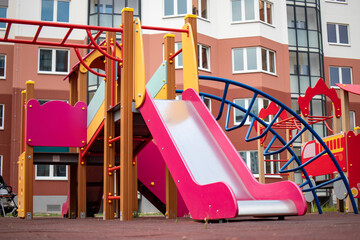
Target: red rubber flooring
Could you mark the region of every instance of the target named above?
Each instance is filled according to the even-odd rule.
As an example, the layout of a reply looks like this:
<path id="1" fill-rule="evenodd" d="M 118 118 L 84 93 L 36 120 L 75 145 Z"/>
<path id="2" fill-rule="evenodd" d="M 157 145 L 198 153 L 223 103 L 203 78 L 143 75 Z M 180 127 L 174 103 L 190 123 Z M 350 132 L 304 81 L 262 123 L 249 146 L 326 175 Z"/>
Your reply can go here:
<path id="1" fill-rule="evenodd" d="M 210 223 L 199 222 L 188 218 L 183 218 L 175 220 L 168 220 L 163 217 L 143 217 L 134 219 L 133 221 L 121 222 L 117 219 L 113 220 L 105 221 L 101 219 L 71 219 L 73 220 L 58 218 L 35 218 L 32 220 L 24 220 L 10 217 L 0 218 L 0 239 L 102 239 L 169 239 L 173 240 L 178 239 L 227 239 L 231 240 L 240 239 L 259 239 L 263 240 L 280 239 L 315 239 L 319 240 L 324 239 L 337 239 L 335 240 L 347 239 L 351 240 L 360 239 L 360 215 L 337 213 L 326 213 L 322 215 L 316 214 L 309 214 L 304 216 L 294 217 L 287 217 L 285 220 L 244 218 L 228 221 L 221 223 L 214 222 Z"/>

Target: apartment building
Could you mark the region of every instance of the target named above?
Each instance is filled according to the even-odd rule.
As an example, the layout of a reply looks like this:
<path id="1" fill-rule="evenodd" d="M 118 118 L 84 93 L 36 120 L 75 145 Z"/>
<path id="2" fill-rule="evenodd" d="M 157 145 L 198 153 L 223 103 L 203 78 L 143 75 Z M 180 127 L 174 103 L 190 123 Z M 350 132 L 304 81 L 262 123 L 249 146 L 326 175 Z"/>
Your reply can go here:
<path id="1" fill-rule="evenodd" d="M 134 8 L 134 16 L 140 18 L 143 25 L 180 28 L 184 23 L 183 17 L 187 14 L 194 14 L 198 16 L 197 24 L 198 38 L 199 74 L 222 77 L 238 81 L 259 89 L 273 96 L 298 111 L 297 98 L 304 93 L 307 87 L 313 86 L 321 76 L 329 86 L 336 88 L 335 83 L 360 84 L 360 29 L 355 26 L 360 19 L 357 11 L 360 7 L 360 2 L 356 0 L 229 0 L 222 1 L 210 0 L 154 0 L 150 1 L 126 0 L 0 0 L 0 17 L 118 27 L 121 22 L 121 8 L 126 7 Z M 62 81 L 77 61 L 76 55 L 72 49 L 52 48 L 40 46 L 0 43 L 0 172 L 8 183 L 17 188 L 17 158 L 20 153 L 19 139 L 20 125 L 20 93 L 25 87 L 25 81 L 30 79 L 35 81 L 35 97 L 43 101 L 57 99 L 66 101 L 69 97 L 67 81 Z M 49 211 L 57 209 L 61 202 L 65 201 L 67 193 L 67 166 L 47 165 L 34 166 L 34 197 L 40 206 L 34 208 L 35 211 Z M 163 33 L 146 30 L 144 37 L 146 80 L 150 78 L 163 60 Z M 258 158 L 256 142 L 244 143 L 245 129 L 227 133 L 227 134 L 255 176 L 258 176 Z M 331 115 L 331 106 L 322 96 L 318 96 L 311 102 L 311 115 Z M 252 93 L 239 89 L 228 91 L 234 102 L 245 107 L 248 106 Z M 350 99 L 352 126 L 359 122 L 360 98 L 351 94 Z M 279 163 L 267 162 L 265 168 L 267 174 L 267 182 L 278 181 L 282 179 L 279 175 L 271 175 L 278 173 L 280 167 Z M 12 36 L 20 39 L 32 37 L 35 31 L 32 27 L 15 26 Z M 90 101 L 100 83 L 101 79 L 89 73 L 88 80 L 88 101 Z M 62 39 L 66 32 L 48 28 L 39 37 L 45 39 Z M 181 54 L 175 57 L 177 89 L 182 87 L 182 58 Z M 216 95 L 221 95 L 219 86 L 201 82 L 200 90 Z M 76 32 L 68 38 L 74 42 L 87 42 L 85 34 Z M 232 111 L 230 115 L 234 125 L 238 124 L 244 116 L 242 112 Z M 258 99 L 254 111 L 258 111 L 269 104 L 268 100 Z M 323 124 L 313 126 L 322 137 L 329 134 Z M 207 104 L 215 116 L 219 107 L 217 103 L 207 100 Z M 181 49 L 181 35 L 175 34 L 175 50 Z M 300 142 L 294 144 L 295 151 L 300 155 Z M 4 34 L 6 26 L 0 22 L 0 34 Z M 223 117 L 219 122 L 223 125 L 225 121 Z"/>

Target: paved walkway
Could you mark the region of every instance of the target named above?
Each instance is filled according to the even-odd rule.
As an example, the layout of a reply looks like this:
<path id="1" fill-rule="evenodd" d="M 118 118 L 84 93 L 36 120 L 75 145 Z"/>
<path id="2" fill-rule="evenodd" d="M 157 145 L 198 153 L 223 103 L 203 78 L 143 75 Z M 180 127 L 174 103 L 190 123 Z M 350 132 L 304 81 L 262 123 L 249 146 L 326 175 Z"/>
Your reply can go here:
<path id="1" fill-rule="evenodd" d="M 168 220 L 163 217 L 145 217 L 137 218 L 133 221 L 123 222 L 116 220 L 104 221 L 100 219 L 71 220 L 59 218 L 36 218 L 32 221 L 8 217 L 4 218 L 0 218 L 0 239 L 89 239 L 169 239 L 173 240 L 180 239 L 227 239 L 231 240 L 242 239 L 248 240 L 253 239 L 269 240 L 274 239 L 310 239 L 325 240 L 334 239 L 338 240 L 347 239 L 351 240 L 356 239 L 360 239 L 360 215 L 337 213 L 326 213 L 322 215 L 316 214 L 310 214 L 299 217 L 288 217 L 283 221 L 275 219 L 265 219 L 243 218 L 222 223 L 208 223 L 200 222 L 187 218 L 183 218 L 175 220 Z"/>

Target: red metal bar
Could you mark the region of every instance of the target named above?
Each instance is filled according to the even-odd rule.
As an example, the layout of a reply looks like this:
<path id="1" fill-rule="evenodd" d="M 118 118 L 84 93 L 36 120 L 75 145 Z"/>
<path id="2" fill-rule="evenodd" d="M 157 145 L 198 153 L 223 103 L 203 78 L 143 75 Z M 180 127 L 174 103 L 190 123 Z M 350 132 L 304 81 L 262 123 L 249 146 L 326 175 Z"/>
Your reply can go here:
<path id="1" fill-rule="evenodd" d="M 140 141 L 149 141 L 153 138 L 147 138 L 138 136 L 134 136 L 133 139 L 133 140 Z M 111 139 L 109 139 L 109 143 L 112 143 L 120 140 L 121 138 L 121 136 L 116 137 Z"/>
<path id="2" fill-rule="evenodd" d="M 174 54 L 169 57 L 169 61 L 176 57 L 176 56 L 182 52 L 182 48 L 179 50 Z"/>
<path id="3" fill-rule="evenodd" d="M 12 23 L 8 23 L 5 34 L 4 39 L 5 40 L 9 39 L 8 38 L 8 37 Z"/>
<path id="4" fill-rule="evenodd" d="M 36 43 L 37 40 L 40 33 L 42 29 L 42 28 L 41 24 L 40 27 L 39 25 L 36 33 L 32 41 L 32 43 Z"/>
<path id="5" fill-rule="evenodd" d="M 275 175 L 286 176 L 290 175 L 287 173 L 277 173 L 273 174 L 269 173 L 265 173 L 265 175 Z"/>
<path id="6" fill-rule="evenodd" d="M 120 200 L 120 196 L 108 196 L 108 200 L 116 200 L 116 199 Z"/>
<path id="7" fill-rule="evenodd" d="M 96 139 L 97 137 L 100 133 L 104 126 L 104 119 L 98 128 L 93 136 L 90 140 L 88 144 L 87 144 L 85 149 L 81 152 L 81 158 L 85 158 L 84 157 L 89 150 L 92 145 Z"/>
<path id="8" fill-rule="evenodd" d="M 109 140 L 109 144 L 113 143 L 114 142 L 119 141 L 121 137 L 120 136 L 110 139 Z"/>
<path id="9" fill-rule="evenodd" d="M 117 171 L 115 170 L 120 170 L 121 166 L 116 166 L 114 167 L 108 168 L 108 172 Z"/>
<path id="10" fill-rule="evenodd" d="M 86 31 L 89 39 L 90 40 L 92 44 L 95 48 L 96 49 L 105 56 L 111 59 L 112 60 L 122 62 L 122 59 L 121 59 L 114 57 L 107 53 L 103 50 L 101 48 L 95 41 L 93 37 L 92 36 L 91 32 L 88 28 Z"/>
<path id="11" fill-rule="evenodd" d="M 146 26 L 142 26 L 142 29 L 151 30 L 163 31 L 178 32 L 189 33 L 189 30 L 187 29 L 182 29 L 168 28 L 162 27 Z"/>
<path id="12" fill-rule="evenodd" d="M 106 78 L 105 77 L 107 76 L 104 74 L 102 74 L 93 70 L 85 63 L 80 55 L 79 50 L 76 48 L 74 48 L 74 50 L 79 60 L 84 67 L 89 71 L 94 74 L 98 76 Z"/>
<path id="13" fill-rule="evenodd" d="M 273 160 L 269 159 L 271 160 L 268 159 L 263 160 L 266 162 L 288 162 L 288 160 Z"/>
<path id="14" fill-rule="evenodd" d="M 73 30 L 73 28 L 70 28 L 65 36 L 60 44 L 61 45 L 63 45 L 66 41 L 70 35 Z"/>

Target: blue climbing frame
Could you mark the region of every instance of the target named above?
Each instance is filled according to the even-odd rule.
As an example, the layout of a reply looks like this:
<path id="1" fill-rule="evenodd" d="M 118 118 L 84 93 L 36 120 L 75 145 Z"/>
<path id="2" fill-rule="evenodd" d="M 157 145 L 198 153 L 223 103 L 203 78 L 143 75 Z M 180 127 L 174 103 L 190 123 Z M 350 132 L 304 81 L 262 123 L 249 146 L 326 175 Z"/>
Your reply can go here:
<path id="1" fill-rule="evenodd" d="M 301 188 L 307 185 L 310 187 L 302 191 L 307 192 L 311 191 L 320 214 L 322 214 L 321 206 L 315 190 L 331 183 L 342 180 L 348 192 L 353 208 L 355 214 L 358 214 L 358 212 L 353 195 L 350 189 L 348 181 L 334 156 L 327 146 L 322 140 L 320 136 L 314 131 L 312 127 L 290 108 L 275 98 L 257 89 L 239 82 L 223 78 L 208 76 L 199 76 L 200 80 L 214 81 L 224 83 L 223 97 L 219 97 L 211 94 L 200 92 L 200 95 L 204 101 L 205 97 L 220 101 L 220 108 L 216 120 L 221 119 L 224 111 L 225 104 L 227 104 L 227 109 L 225 125 L 225 131 L 231 131 L 237 129 L 243 126 L 248 118 L 252 118 L 251 123 L 246 134 L 245 141 L 250 142 L 262 138 L 269 132 L 273 134 L 273 137 L 264 152 L 264 156 L 277 154 L 286 150 L 293 156 L 284 165 L 280 170 L 280 173 L 286 173 L 301 170 L 306 180 L 306 181 L 299 186 Z M 336 168 L 340 176 L 325 182 L 316 186 L 313 185 L 304 167 L 316 160 L 323 154 L 328 154 Z M 323 151 L 306 162 L 302 164 L 300 160 L 293 151 L 290 146 L 306 131 L 309 131 L 314 137 L 321 144 L 324 149 Z M 272 127 L 280 115 L 284 111 L 285 111 L 297 119 L 304 127 L 287 143 Z M 256 99 L 259 95 L 275 103 L 279 106 L 279 110 L 270 123 L 266 123 L 256 115 L 251 112 L 251 110 L 254 105 Z M 228 90 L 230 85 L 239 87 L 253 92 L 253 96 L 247 109 L 244 108 L 227 99 Z M 229 123 L 231 108 L 237 109 L 245 113 L 244 117 L 240 124 L 229 128 Z M 256 121 L 263 125 L 265 129 L 260 135 L 251 138 L 249 137 Z M 279 150 L 270 152 L 270 148 L 277 139 L 283 146 Z M 295 161 L 299 166 L 292 169 L 285 169 L 294 161 Z M 181 90 L 177 90 L 177 93 L 181 93 Z"/>

